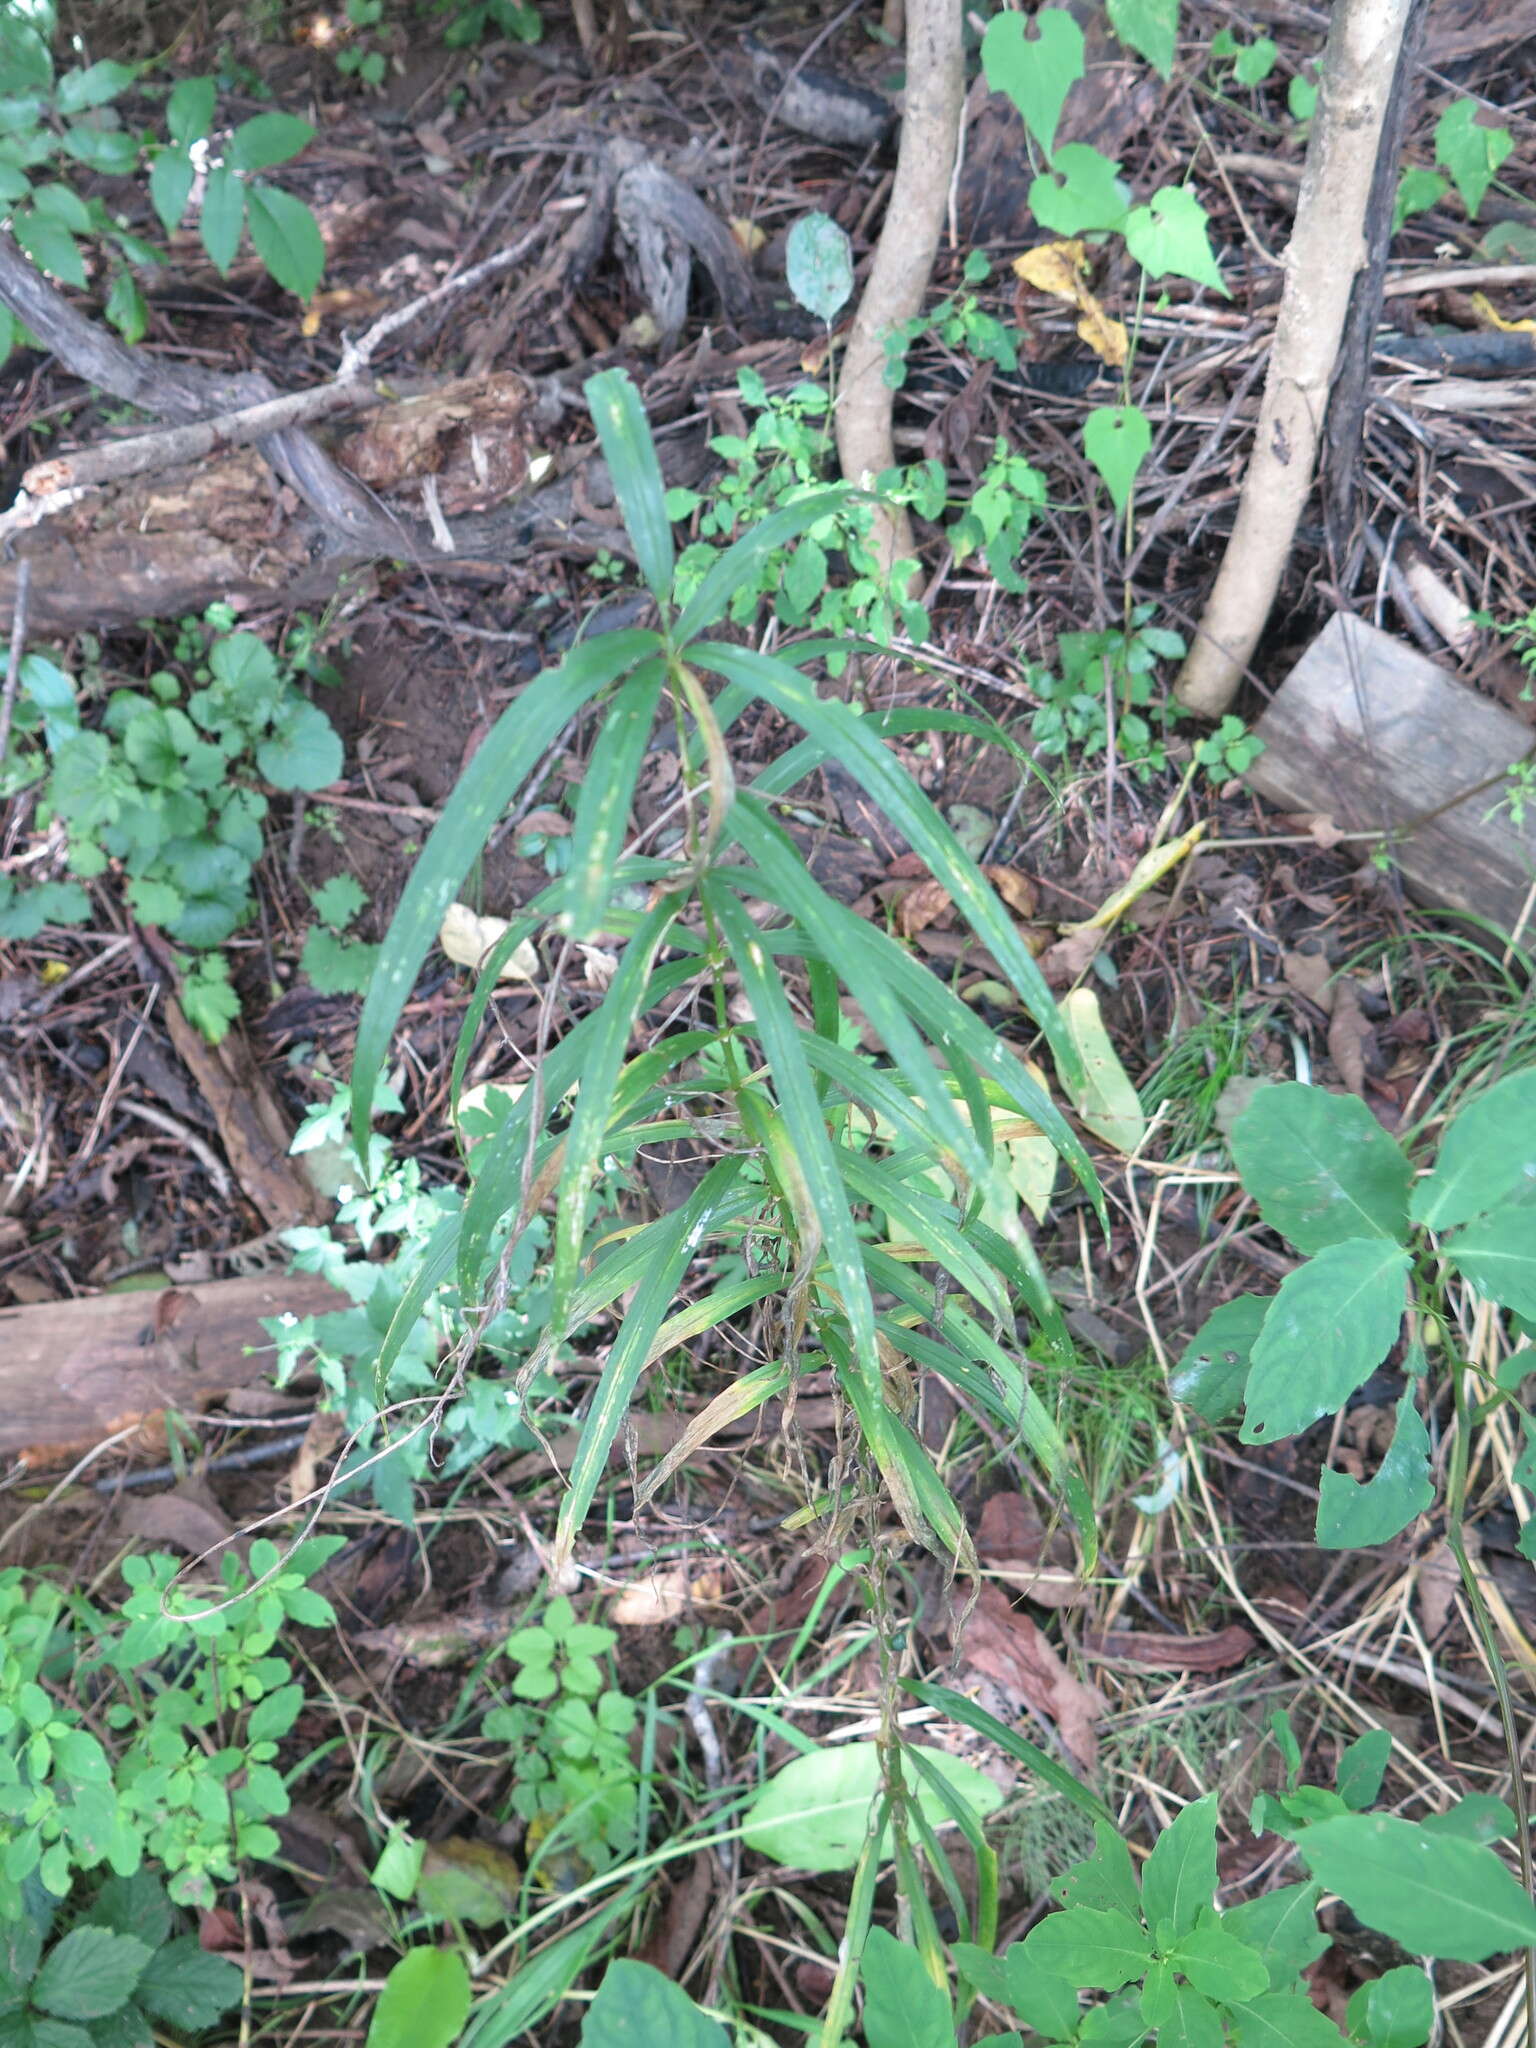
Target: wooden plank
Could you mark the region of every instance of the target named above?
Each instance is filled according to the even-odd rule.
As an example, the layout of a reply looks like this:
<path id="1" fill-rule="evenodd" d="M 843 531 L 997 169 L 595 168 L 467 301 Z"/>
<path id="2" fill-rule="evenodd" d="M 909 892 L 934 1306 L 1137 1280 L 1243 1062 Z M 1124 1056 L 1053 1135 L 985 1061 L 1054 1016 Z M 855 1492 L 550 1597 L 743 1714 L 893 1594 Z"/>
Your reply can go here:
<path id="1" fill-rule="evenodd" d="M 288 1312 L 300 1317 L 351 1307 L 350 1300 L 316 1276 L 298 1274 L 247 1277 L 158 1292 L 127 1292 L 0 1309 L 0 1452 L 39 1467 L 67 1462 L 124 1429 L 172 1408 L 197 1411 L 233 1389 L 262 1383 L 270 1374 L 271 1343 L 259 1319 Z"/>
<path id="2" fill-rule="evenodd" d="M 1514 714 L 1476 694 L 1417 651 L 1352 615 L 1337 612 L 1294 668 L 1255 729 L 1266 745 L 1245 779 L 1256 791 L 1286 809 L 1325 815 L 1342 831 L 1386 830 L 1394 835 L 1388 847 L 1414 893 L 1424 901 L 1488 918 L 1507 933 L 1528 917 L 1536 870 L 1536 803 L 1519 829 L 1500 805 L 1509 767 L 1532 754 L 1536 734 Z"/>

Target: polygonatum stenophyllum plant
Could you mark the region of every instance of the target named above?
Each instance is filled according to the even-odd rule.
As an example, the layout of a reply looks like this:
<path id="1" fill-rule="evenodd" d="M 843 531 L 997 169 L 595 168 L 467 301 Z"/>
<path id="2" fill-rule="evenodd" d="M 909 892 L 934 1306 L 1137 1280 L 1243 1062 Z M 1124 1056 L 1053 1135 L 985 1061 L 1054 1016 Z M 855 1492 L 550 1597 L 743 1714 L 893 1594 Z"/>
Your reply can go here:
<path id="1" fill-rule="evenodd" d="M 568 1336 L 629 1297 L 589 1402 L 556 1531 L 556 1564 L 569 1554 L 641 1377 L 650 1363 L 759 1304 L 768 1311 L 775 1356 L 739 1376 L 691 1425 L 685 1448 L 648 1477 L 648 1495 L 692 1448 L 817 1368 L 829 1368 L 855 1418 L 870 1467 L 909 1533 L 960 1566 L 975 1562 L 963 1519 L 910 1423 L 912 1369 L 938 1372 L 1039 1460 L 1092 1555 L 1088 1494 L 1018 1355 L 1021 1303 L 1035 1342 L 1068 1344 L 1062 1321 L 994 1150 L 993 1117 L 1031 1120 L 1100 1204 L 1085 1150 L 1026 1061 L 898 942 L 825 893 L 779 820 L 783 799 L 824 761 L 838 762 L 921 856 L 1008 977 L 1068 1086 L 1081 1080 L 1081 1059 L 1014 924 L 951 829 L 887 743 L 921 729 L 997 732 L 959 714 L 928 710 L 866 711 L 819 695 L 806 670 L 837 647 L 807 640 L 786 657 L 710 635 L 767 557 L 847 499 L 836 487 L 766 517 L 722 553 L 680 605 L 673 601 L 674 540 L 655 450 L 635 388 L 616 370 L 593 377 L 586 391 L 658 626 L 600 633 L 525 687 L 469 765 L 415 867 L 391 926 L 359 1025 L 352 1085 L 355 1142 L 361 1158 L 393 1029 L 447 909 L 493 828 L 567 726 L 591 703 L 601 711 L 574 814 L 570 868 L 516 920 L 483 966 L 450 1076 L 455 1100 L 502 961 L 531 934 L 544 934 L 555 975 L 571 946 L 604 932 L 624 942 L 603 1000 L 545 1050 L 536 1074 L 472 1154 L 468 1197 L 440 1226 L 378 1358 L 379 1389 L 431 1291 L 456 1271 L 464 1300 L 498 1312 L 503 1265 L 546 1197 L 555 1201 L 548 1328 L 524 1378 L 557 1359 Z M 716 1156 L 684 1204 L 639 1227 L 594 1228 L 593 1187 L 643 1145 L 704 1134 Z M 637 777 L 659 715 L 675 721 L 684 773 L 675 848 L 645 856 L 622 845 Z M 751 705 L 768 706 L 800 737 L 745 787 L 736 778 L 731 730 Z M 721 1247 L 745 1255 L 733 1272 L 678 1305 L 684 1281 Z M 885 1053 L 862 1053 L 840 998 L 848 989 Z M 942 1273 L 936 1285 L 910 1263 L 912 1245 Z M 941 1200 L 930 1181 L 937 1156 L 953 1191 Z"/>

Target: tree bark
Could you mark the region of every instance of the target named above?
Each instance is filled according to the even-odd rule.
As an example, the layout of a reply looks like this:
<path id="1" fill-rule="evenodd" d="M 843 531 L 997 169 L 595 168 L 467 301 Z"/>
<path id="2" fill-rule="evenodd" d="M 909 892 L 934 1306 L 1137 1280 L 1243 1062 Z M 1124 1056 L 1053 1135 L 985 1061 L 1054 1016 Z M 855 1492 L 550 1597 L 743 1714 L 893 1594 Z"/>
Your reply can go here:
<path id="1" fill-rule="evenodd" d="M 841 366 L 837 406 L 837 444 L 844 479 L 863 484 L 896 463 L 892 421 L 893 392 L 885 379 L 885 334 L 920 313 L 938 245 L 956 156 L 964 89 L 961 0 L 909 0 L 907 11 L 907 88 L 897 166 L 888 211 Z M 910 523 L 904 511 L 877 506 L 870 544 L 882 574 L 914 551 Z"/>
<path id="2" fill-rule="evenodd" d="M 1322 66 L 1322 81 L 1292 235 L 1284 260 L 1286 277 L 1259 421 L 1236 523 L 1176 693 L 1185 708 L 1214 720 L 1229 707 L 1272 607 L 1312 484 L 1330 388 L 1356 275 L 1366 263 L 1365 220 L 1386 113 L 1412 0 L 1337 0 Z"/>

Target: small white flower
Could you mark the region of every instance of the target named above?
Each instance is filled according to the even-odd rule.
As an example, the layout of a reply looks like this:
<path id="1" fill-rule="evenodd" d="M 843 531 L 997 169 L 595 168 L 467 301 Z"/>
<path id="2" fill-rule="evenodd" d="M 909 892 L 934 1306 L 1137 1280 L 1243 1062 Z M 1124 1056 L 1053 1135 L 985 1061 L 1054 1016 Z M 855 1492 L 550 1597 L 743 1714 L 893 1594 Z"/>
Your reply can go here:
<path id="1" fill-rule="evenodd" d="M 355 1199 L 356 1191 L 350 1183 L 343 1183 L 336 1189 L 336 1197 L 339 1203 L 347 1203 Z"/>
<path id="2" fill-rule="evenodd" d="M 281 1326 L 288 1329 L 296 1328 L 298 1324 L 298 1317 L 291 1312 L 283 1312 L 278 1319 Z"/>

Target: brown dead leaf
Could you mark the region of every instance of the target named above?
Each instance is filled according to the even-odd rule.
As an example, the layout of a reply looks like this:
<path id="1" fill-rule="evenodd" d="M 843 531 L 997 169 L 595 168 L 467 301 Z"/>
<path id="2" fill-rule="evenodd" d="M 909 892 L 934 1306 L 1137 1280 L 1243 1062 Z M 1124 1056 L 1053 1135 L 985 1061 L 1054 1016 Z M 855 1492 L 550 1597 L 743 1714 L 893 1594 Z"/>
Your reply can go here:
<path id="1" fill-rule="evenodd" d="M 1362 1006 L 1358 983 L 1344 976 L 1336 983 L 1334 1004 L 1328 1032 L 1329 1055 L 1350 1092 L 1364 1099 L 1366 1090 L 1367 1057 L 1375 1053 L 1375 1032 Z"/>
<path id="2" fill-rule="evenodd" d="M 1316 1005 L 1325 1015 L 1331 1013 L 1335 999 L 1334 970 L 1325 953 L 1314 941 L 1311 947 L 1304 945 L 1281 954 L 1282 976 L 1287 985 Z"/>
<path id="3" fill-rule="evenodd" d="M 1416 1576 L 1416 1592 L 1426 1640 L 1432 1644 L 1439 1638 L 1450 1620 L 1461 1583 L 1458 1569 L 1445 1542 L 1442 1538 L 1429 1549 L 1419 1564 Z"/>
<path id="4" fill-rule="evenodd" d="M 1105 929 L 1092 926 L 1079 926 L 1046 948 L 1040 956 L 1040 966 L 1049 986 L 1054 989 L 1065 989 L 1075 984 L 1087 970 L 1108 935 Z"/>
<path id="5" fill-rule="evenodd" d="M 902 895 L 895 908 L 895 924 L 900 935 L 909 939 L 953 912 L 952 898 L 942 884 L 931 879 L 916 884 Z"/>
<path id="6" fill-rule="evenodd" d="M 235 1529 L 200 1480 L 189 1478 L 172 1491 L 125 1500 L 119 1511 L 118 1522 L 122 1532 L 152 1543 L 169 1545 L 198 1559 L 234 1543 Z"/>
<path id="7" fill-rule="evenodd" d="M 981 870 L 1010 909 L 1019 917 L 1026 920 L 1032 919 L 1038 911 L 1038 888 L 1032 878 L 1009 866 L 988 864 Z"/>
<path id="8" fill-rule="evenodd" d="M 358 1633 L 353 1639 L 360 1648 L 428 1669 L 445 1668 L 466 1661 L 498 1643 L 509 1632 L 510 1614 L 508 1609 L 472 1609 L 456 1615 L 444 1615 L 421 1621 L 404 1623 Z"/>
<path id="9" fill-rule="evenodd" d="M 288 1498 L 291 1503 L 303 1502 L 316 1492 L 319 1484 L 318 1469 L 321 1462 L 330 1458 L 345 1439 L 347 1431 L 343 1418 L 334 1412 L 317 1412 L 310 1421 L 289 1471 L 288 1480 Z"/>
<path id="10" fill-rule="evenodd" d="M 1014 1608 L 1001 1586 L 984 1583 L 964 1629 L 961 1659 L 976 1673 L 991 1680 L 1015 1707 L 1027 1705 L 1056 1723 L 1067 1752 L 1085 1766 L 1094 1763 L 1099 1749 L 1095 1724 L 1105 1711 L 1104 1699 L 1094 1687 L 1076 1679 L 1032 1620 Z"/>
<path id="11" fill-rule="evenodd" d="M 1241 1664 L 1256 1646 L 1256 1639 L 1244 1626 L 1233 1624 L 1216 1633 L 1202 1636 L 1169 1636 L 1139 1631 L 1113 1631 L 1083 1636 L 1083 1653 L 1089 1657 L 1131 1662 L 1150 1669 L 1205 1672 L 1221 1671 Z"/>
<path id="12" fill-rule="evenodd" d="M 613 1625 L 633 1627 L 660 1626 L 674 1621 L 697 1608 L 719 1605 L 724 1596 L 723 1576 L 715 1570 L 692 1573 L 685 1564 L 665 1568 L 655 1568 L 630 1583 L 609 1607 L 606 1618 Z"/>
<path id="13" fill-rule="evenodd" d="M 993 1494 L 984 1505 L 976 1540 L 978 1555 L 990 1575 L 1039 1605 L 1054 1608 L 1069 1606 L 1081 1598 L 1084 1586 L 1073 1568 L 1070 1545 L 1064 1531 L 1048 1531 L 1020 1493 Z"/>

